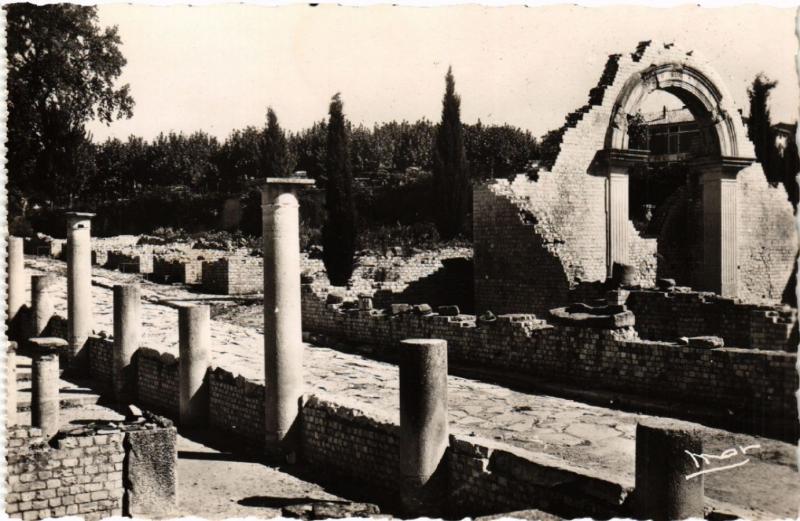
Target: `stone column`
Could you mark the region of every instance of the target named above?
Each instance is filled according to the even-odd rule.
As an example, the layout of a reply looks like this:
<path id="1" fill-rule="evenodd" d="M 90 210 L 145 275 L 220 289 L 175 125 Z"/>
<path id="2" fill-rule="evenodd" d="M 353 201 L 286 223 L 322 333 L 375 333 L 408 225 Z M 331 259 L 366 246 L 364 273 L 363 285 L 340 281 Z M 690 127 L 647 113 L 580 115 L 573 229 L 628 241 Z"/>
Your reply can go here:
<path id="1" fill-rule="evenodd" d="M 7 268 L 8 272 L 7 301 L 7 320 L 12 321 L 16 316 L 19 310 L 24 304 L 26 299 L 25 292 L 25 273 L 24 262 L 23 239 L 19 237 L 8 236 L 8 261 Z"/>
<path id="2" fill-rule="evenodd" d="M 409 339 L 401 342 L 399 354 L 400 394 L 400 443 L 401 501 L 408 515 L 436 514 L 446 491 L 446 471 L 440 467 L 448 445 L 447 398 L 447 341 L 435 339 Z"/>
<path id="3" fill-rule="evenodd" d="M 647 160 L 648 152 L 637 150 L 624 150 L 608 149 L 602 154 L 607 170 L 606 192 L 607 274 L 610 278 L 614 263 L 629 264 L 629 230 L 631 225 L 629 219 L 629 172 L 630 168 Z"/>
<path id="4" fill-rule="evenodd" d="M 185 426 L 202 426 L 206 424 L 208 415 L 208 390 L 206 380 L 206 374 L 210 361 L 210 312 L 208 306 L 185 306 L 179 308 L 179 381 L 180 403 L 180 425 Z"/>
<path id="5" fill-rule="evenodd" d="M 724 158 L 713 163 L 706 163 L 700 166 L 703 195 L 703 289 L 714 292 L 726 297 L 737 297 L 737 224 L 738 216 L 736 175 L 741 169 L 750 164 L 750 160 L 733 158 Z"/>
<path id="6" fill-rule="evenodd" d="M 124 403 L 133 399 L 133 393 L 134 377 L 131 365 L 133 356 L 139 347 L 140 339 L 141 306 L 140 289 L 138 283 L 128 285 L 114 285 L 113 292 L 114 333 L 113 367 L 112 380 L 115 400 L 119 403 Z"/>
<path id="7" fill-rule="evenodd" d="M 58 431 L 59 425 L 59 360 L 57 354 L 42 354 L 33 359 L 32 378 L 31 423 L 33 427 L 40 427 L 45 437 L 50 437 Z"/>
<path id="8" fill-rule="evenodd" d="M 52 291 L 55 280 L 52 275 L 33 275 L 31 278 L 31 318 L 30 331 L 27 333 L 29 338 L 41 337 L 46 328 L 55 311 L 53 299 Z"/>
<path id="9" fill-rule="evenodd" d="M 703 444 L 694 426 L 685 422 L 666 420 L 645 420 L 637 424 L 636 438 L 635 490 L 637 517 L 657 521 L 668 521 L 693 517 L 704 518 L 704 487 L 703 474 L 691 477 L 703 468 L 702 452 Z"/>
<path id="10" fill-rule="evenodd" d="M 74 368 L 88 368 L 88 352 L 84 347 L 93 327 L 91 279 L 91 238 L 90 223 L 94 214 L 88 213 L 70 212 L 66 214 L 67 220 L 67 262 L 68 302 L 68 338 L 72 360 L 70 365 Z"/>
<path id="11" fill-rule="evenodd" d="M 294 178 L 268 178 L 262 192 L 264 279 L 265 400 L 266 447 L 269 454 L 290 456 L 296 449 L 291 433 L 295 431 L 303 387 L 302 359 L 303 351 L 301 324 L 300 259 L 299 234 L 299 205 L 296 194 L 298 189 L 314 184 L 314 180 Z"/>
<path id="12" fill-rule="evenodd" d="M 7 344 L 6 371 L 6 427 L 8 428 L 17 424 L 17 388 L 16 365 L 16 355 L 17 343 L 10 340 Z"/>

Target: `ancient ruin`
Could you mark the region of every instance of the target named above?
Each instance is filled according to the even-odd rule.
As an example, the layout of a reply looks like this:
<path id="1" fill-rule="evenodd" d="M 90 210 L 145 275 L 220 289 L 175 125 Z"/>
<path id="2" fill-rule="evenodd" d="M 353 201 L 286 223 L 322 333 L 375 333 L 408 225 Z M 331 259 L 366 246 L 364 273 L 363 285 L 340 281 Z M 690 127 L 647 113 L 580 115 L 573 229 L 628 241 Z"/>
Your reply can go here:
<path id="1" fill-rule="evenodd" d="M 90 235 L 90 213 L 67 213 L 66 267 L 48 237 L 12 238 L 9 244 L 9 319 L 27 326 L 11 329 L 7 359 L 7 514 L 27 520 L 67 515 L 165 517 L 196 511 L 179 496 L 189 466 L 218 460 L 295 474 L 335 491 L 337 499 L 277 498 L 262 493 L 236 499 L 241 507 L 281 500 L 279 514 L 310 519 L 384 513 L 399 517 L 438 516 L 451 519 L 513 513 L 539 519 L 632 517 L 642 519 L 767 517 L 793 512 L 797 486 L 793 456 L 798 433 L 797 310 L 779 304 L 794 267 L 798 242 L 786 196 L 766 182 L 731 97 L 707 63 L 673 45 L 642 42 L 632 54 L 612 55 L 587 105 L 567 117 L 555 155 L 535 175 L 485 183 L 474 191 L 474 271 L 468 248 L 363 258 L 349 287 L 331 287 L 318 260 L 300 252 L 299 194 L 314 182 L 303 177 L 267 178 L 262 189 L 262 259 L 244 249 L 206 254 L 204 249 L 132 242 L 112 251 Z M 632 147 L 626 128 L 642 99 L 658 88 L 679 96 L 697 122 L 699 150 L 678 159 L 686 184 L 656 208 L 646 228 L 632 222 L 629 192 L 634 169 L 660 159 L 651 151 Z M 219 315 L 234 306 L 255 308 L 257 327 L 227 321 Z M 736 481 L 716 471 L 711 453 L 739 457 Z M 768 490 L 746 488 L 765 474 L 773 477 Z M 225 448 L 203 454 L 197 447 L 214 442 Z M 349 501 L 355 491 L 375 504 Z M 199 486 L 215 478 L 204 470 Z"/>

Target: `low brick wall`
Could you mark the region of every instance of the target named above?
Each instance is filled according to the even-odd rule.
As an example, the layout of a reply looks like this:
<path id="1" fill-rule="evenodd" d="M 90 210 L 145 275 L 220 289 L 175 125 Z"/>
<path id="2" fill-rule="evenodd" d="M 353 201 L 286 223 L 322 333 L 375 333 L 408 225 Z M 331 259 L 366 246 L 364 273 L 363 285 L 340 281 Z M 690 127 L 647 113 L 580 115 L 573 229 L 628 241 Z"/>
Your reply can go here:
<path id="1" fill-rule="evenodd" d="M 90 520 L 122 515 L 123 481 L 123 463 L 125 456 L 123 445 L 124 433 L 117 433 L 56 439 L 51 447 L 43 437 L 39 429 L 23 427 L 9 430 L 8 435 L 6 512 L 11 516 L 26 520 L 69 515 L 79 515 L 85 519 Z"/>
<path id="2" fill-rule="evenodd" d="M 440 338 L 448 341 L 449 360 L 456 365 L 497 370 L 551 383 L 567 383 L 583 389 L 596 389 L 686 403 L 722 411 L 729 410 L 745 428 L 779 430 L 787 437 L 797 430 L 797 409 L 795 395 L 798 384 L 795 353 L 732 348 L 703 349 L 676 343 L 642 340 L 632 328 L 605 330 L 568 326 L 554 326 L 532 315 L 505 315 L 490 323 L 478 324 L 472 314 L 451 317 L 406 315 L 390 316 L 381 311 L 342 310 L 340 305 L 328 305 L 307 286 L 303 286 L 303 329 L 348 342 L 372 345 L 390 351 L 404 338 Z"/>
<path id="3" fill-rule="evenodd" d="M 332 400 L 325 397 L 311 396 L 306 398 L 301 414 L 302 424 L 302 450 L 304 459 L 311 464 L 335 476 L 354 479 L 384 490 L 396 490 L 399 485 L 399 426 L 376 411 L 366 412 L 361 404 L 343 404 L 341 399 Z"/>
<path id="4" fill-rule="evenodd" d="M 204 292 L 229 295 L 259 293 L 263 292 L 263 262 L 259 257 L 226 257 L 213 261 L 207 261 L 202 263 L 202 287 Z"/>
<path id="5" fill-rule="evenodd" d="M 153 410 L 171 417 L 177 418 L 179 411 L 179 378 L 178 359 L 171 354 L 163 353 L 147 348 L 140 348 L 135 355 L 137 374 L 136 384 L 138 401 L 144 406 Z"/>
<path id="6" fill-rule="evenodd" d="M 161 257 L 155 257 L 153 263 L 153 275 L 157 280 L 169 283 L 177 282 L 187 284 L 199 284 L 202 280 L 202 267 L 203 261 L 199 260 L 189 260 Z"/>
<path id="7" fill-rule="evenodd" d="M 263 446 L 265 429 L 265 390 L 263 385 L 254 383 L 240 376 L 236 376 L 220 367 L 208 371 L 209 407 L 209 425 L 224 432 L 240 438 L 256 447 Z"/>
<path id="8" fill-rule="evenodd" d="M 89 355 L 89 366 L 90 374 L 94 380 L 103 386 L 110 386 L 111 384 L 113 369 L 113 341 L 108 340 L 96 337 L 90 337 L 87 342 L 87 346 Z"/>
<path id="9" fill-rule="evenodd" d="M 153 272 L 153 255 L 150 253 L 138 253 L 115 251 L 109 251 L 107 255 L 107 260 L 105 266 L 108 269 L 116 269 L 123 272 L 134 273 L 148 274 Z"/>
<path id="10" fill-rule="evenodd" d="M 670 292 L 650 290 L 631 291 L 627 304 L 636 316 L 636 329 L 643 338 L 665 340 L 675 340 L 681 336 L 713 335 L 723 338 L 727 346 L 768 350 L 783 350 L 794 353 L 797 349 L 797 338 L 791 334 L 796 327 L 796 311 L 788 307 L 769 305 L 746 304 L 710 293 L 698 292 Z"/>
<path id="11" fill-rule="evenodd" d="M 450 490 L 449 503 L 455 507 L 451 514 L 457 516 L 471 516 L 535 508 L 572 517 L 590 517 L 601 519 L 620 516 L 626 507 L 625 502 L 633 488 L 634 484 L 619 477 L 607 476 L 576 468 L 557 458 L 544 454 L 538 454 L 491 440 L 451 435 L 448 455 Z"/>

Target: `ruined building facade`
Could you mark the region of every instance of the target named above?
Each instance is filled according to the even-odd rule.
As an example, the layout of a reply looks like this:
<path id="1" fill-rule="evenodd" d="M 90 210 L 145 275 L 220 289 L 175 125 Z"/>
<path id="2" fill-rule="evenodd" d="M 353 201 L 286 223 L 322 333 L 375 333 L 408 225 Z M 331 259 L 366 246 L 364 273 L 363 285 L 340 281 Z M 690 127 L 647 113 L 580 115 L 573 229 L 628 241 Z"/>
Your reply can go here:
<path id="1" fill-rule="evenodd" d="M 635 266 L 637 283 L 652 287 L 658 277 L 674 278 L 677 284 L 751 302 L 779 302 L 791 276 L 798 247 L 793 211 L 783 187 L 768 184 L 747 135 L 738 107 L 717 74 L 693 53 L 679 50 L 672 44 L 641 42 L 634 53 L 611 56 L 586 105 L 571 114 L 556 135 L 561 139 L 556 152 L 534 176 L 519 175 L 512 180 L 496 180 L 474 190 L 475 299 L 477 312 L 487 309 L 497 312 L 543 312 L 555 306 L 599 294 L 616 261 Z M 630 146 L 627 125 L 649 93 L 663 89 L 679 98 L 692 114 L 700 133 L 695 152 L 677 163 L 682 182 L 652 210 L 647 226 L 634 226 L 631 216 L 638 208 L 629 208 L 629 187 L 633 173 L 653 164 L 650 152 Z"/>

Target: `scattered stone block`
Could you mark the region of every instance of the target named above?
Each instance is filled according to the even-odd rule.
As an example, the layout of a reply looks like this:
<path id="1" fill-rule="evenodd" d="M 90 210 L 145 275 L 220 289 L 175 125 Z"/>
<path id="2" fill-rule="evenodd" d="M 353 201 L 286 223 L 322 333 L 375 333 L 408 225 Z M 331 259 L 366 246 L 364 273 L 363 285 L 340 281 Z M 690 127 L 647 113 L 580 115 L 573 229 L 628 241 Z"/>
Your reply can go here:
<path id="1" fill-rule="evenodd" d="M 456 305 L 446 305 L 438 307 L 438 313 L 443 316 L 458 316 L 460 313 L 460 308 Z"/>
<path id="2" fill-rule="evenodd" d="M 478 322 L 486 324 L 496 322 L 498 317 L 490 310 L 488 310 L 482 314 L 477 318 Z"/>
<path id="3" fill-rule="evenodd" d="M 724 341 L 722 338 L 715 336 L 697 336 L 693 337 L 681 337 L 680 343 L 692 347 L 706 349 L 710 349 L 724 347 Z"/>
<path id="4" fill-rule="evenodd" d="M 176 430 L 172 428 L 156 428 L 152 429 L 127 432 L 124 442 L 127 454 L 127 463 L 125 476 L 127 504 L 128 511 L 124 514 L 132 516 L 151 517 L 168 515 L 174 511 L 177 506 L 177 471 Z"/>
<path id="5" fill-rule="evenodd" d="M 411 305 L 404 303 L 394 303 L 396 304 L 391 304 L 389 310 L 391 315 L 398 315 L 406 313 L 411 310 Z"/>
<path id="6" fill-rule="evenodd" d="M 675 279 L 669 278 L 659 278 L 657 281 L 657 286 L 660 290 L 665 291 L 673 291 L 676 287 L 676 283 Z"/>
<path id="7" fill-rule="evenodd" d="M 606 293 L 606 303 L 610 305 L 624 305 L 626 302 L 630 294 L 630 291 L 625 289 L 618 289 L 614 290 L 611 290 Z"/>
<path id="8" fill-rule="evenodd" d="M 620 305 L 599 306 L 595 307 L 580 303 L 569 306 L 550 310 L 550 317 L 554 323 L 578 327 L 589 327 L 605 329 L 617 329 L 635 326 L 635 317 L 633 312 Z"/>
<path id="9" fill-rule="evenodd" d="M 326 304 L 340 304 L 344 301 L 344 297 L 340 294 L 336 293 L 329 293 L 326 298 Z"/>
<path id="10" fill-rule="evenodd" d="M 421 304 L 413 306 L 413 310 L 415 314 L 420 315 L 429 315 L 433 313 L 432 307 L 430 305 L 426 304 Z"/>

